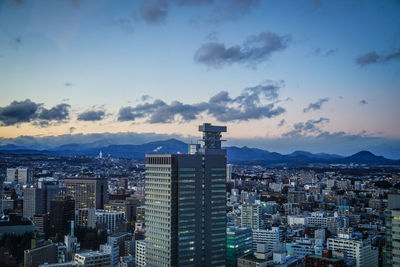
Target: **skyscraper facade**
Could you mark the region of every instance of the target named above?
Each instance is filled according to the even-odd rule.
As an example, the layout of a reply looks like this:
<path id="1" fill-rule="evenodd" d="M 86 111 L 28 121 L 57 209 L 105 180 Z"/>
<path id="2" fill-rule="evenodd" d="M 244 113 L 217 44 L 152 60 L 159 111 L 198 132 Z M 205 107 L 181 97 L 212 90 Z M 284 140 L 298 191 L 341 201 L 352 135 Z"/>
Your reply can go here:
<path id="1" fill-rule="evenodd" d="M 67 193 L 75 200 L 75 209 L 86 208 L 90 208 L 103 209 L 105 204 L 108 202 L 107 188 L 108 186 L 106 179 L 88 178 L 69 178 L 65 180 L 65 185 L 68 191 Z"/>
<path id="2" fill-rule="evenodd" d="M 198 128 L 203 134 L 204 146 L 193 152 L 193 145 L 190 154 L 146 155 L 146 210 L 145 221 L 147 230 L 146 235 L 146 266 L 225 266 L 226 242 L 226 151 L 221 149 L 221 132 L 226 132 L 226 127 L 215 126 L 204 124 Z"/>

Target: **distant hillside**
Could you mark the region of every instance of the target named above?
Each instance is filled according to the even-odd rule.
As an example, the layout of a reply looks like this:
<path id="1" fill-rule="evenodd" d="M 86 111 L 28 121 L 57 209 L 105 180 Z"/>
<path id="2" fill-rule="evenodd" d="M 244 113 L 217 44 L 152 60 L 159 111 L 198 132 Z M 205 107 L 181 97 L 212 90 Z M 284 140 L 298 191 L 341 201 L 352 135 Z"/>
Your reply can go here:
<path id="1" fill-rule="evenodd" d="M 42 150 L 38 150 L 12 145 L 6 145 L 0 146 L 0 153 L 27 154 L 42 154 L 52 156 L 75 156 L 79 155 L 90 156 L 97 156 L 101 150 L 105 158 L 109 154 L 114 157 L 140 159 L 144 159 L 146 154 L 158 153 L 156 154 L 186 153 L 188 149 L 188 144 L 175 139 L 167 139 L 169 140 L 158 141 L 137 145 L 122 145 L 108 144 L 108 142 L 102 142 L 83 144 L 67 144 L 52 149 Z M 297 151 L 286 155 L 275 152 L 254 148 L 230 146 L 223 148 L 227 150 L 228 162 L 233 163 L 245 163 L 250 164 L 254 163 L 261 164 L 299 164 L 299 165 L 312 163 L 335 164 L 351 164 L 349 163 L 376 165 L 399 165 L 400 161 L 397 161 L 378 156 L 368 151 L 362 151 L 347 157 L 332 154 L 320 153 L 315 154 L 305 151 Z"/>

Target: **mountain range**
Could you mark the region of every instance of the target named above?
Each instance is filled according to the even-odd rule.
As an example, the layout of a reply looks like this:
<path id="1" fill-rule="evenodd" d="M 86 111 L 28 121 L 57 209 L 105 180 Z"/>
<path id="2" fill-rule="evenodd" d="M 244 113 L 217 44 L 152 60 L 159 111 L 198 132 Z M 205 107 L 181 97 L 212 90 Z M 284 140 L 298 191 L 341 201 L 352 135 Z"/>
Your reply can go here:
<path id="1" fill-rule="evenodd" d="M 56 147 L 44 149 L 40 149 L 14 145 L 0 145 L 0 153 L 9 154 L 41 154 L 51 156 L 97 156 L 101 150 L 103 156 L 111 155 L 118 158 L 132 158 L 140 160 L 144 159 L 145 154 L 158 153 L 158 154 L 183 153 L 187 153 L 188 144 L 176 139 L 167 139 L 169 140 L 158 141 L 137 145 L 121 145 L 105 144 L 100 142 L 81 144 L 67 144 Z M 388 159 L 382 156 L 378 156 L 368 151 L 361 151 L 353 155 L 346 157 L 334 154 L 320 153 L 312 153 L 304 151 L 296 151 L 290 154 L 282 154 L 256 148 L 229 146 L 223 148 L 227 150 L 228 162 L 233 163 L 262 164 L 305 164 L 314 163 L 337 164 L 350 164 L 348 163 L 375 165 L 400 165 L 400 160 L 396 160 Z"/>

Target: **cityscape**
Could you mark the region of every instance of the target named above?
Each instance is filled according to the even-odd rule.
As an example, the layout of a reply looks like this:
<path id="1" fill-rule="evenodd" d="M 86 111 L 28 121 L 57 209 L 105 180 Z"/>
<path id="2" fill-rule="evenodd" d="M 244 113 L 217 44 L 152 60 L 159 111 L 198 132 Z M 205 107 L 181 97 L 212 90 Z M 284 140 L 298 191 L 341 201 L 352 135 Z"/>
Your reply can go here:
<path id="1" fill-rule="evenodd" d="M 271 1 L 253 0 L 139 0 L 135 1 L 89 0 L 0 0 L 0 267 L 176 267 L 180 266 L 253 267 L 375 267 L 400 266 L 400 124 L 398 119 L 400 92 L 400 1 L 328 0 Z"/>

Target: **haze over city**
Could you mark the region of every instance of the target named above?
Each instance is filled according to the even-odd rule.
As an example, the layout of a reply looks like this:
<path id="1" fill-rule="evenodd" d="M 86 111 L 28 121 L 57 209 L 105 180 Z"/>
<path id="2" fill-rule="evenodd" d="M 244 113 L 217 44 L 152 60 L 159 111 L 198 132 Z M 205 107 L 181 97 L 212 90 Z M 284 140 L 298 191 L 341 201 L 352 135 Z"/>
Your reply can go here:
<path id="1" fill-rule="evenodd" d="M 196 126 L 205 122 L 227 125 L 226 145 L 250 146 L 285 153 L 301 150 L 349 155 L 364 149 L 394 159 L 400 159 L 400 124 L 398 120 L 400 92 L 400 3 L 396 1 L 261 1 L 163 0 L 141 1 L 20 1 L 0 1 L 0 143 L 30 146 L 40 144 L 62 145 L 72 143 L 87 143 L 106 139 L 118 144 L 140 144 L 145 142 L 175 138 L 188 142 L 197 139 Z"/>

